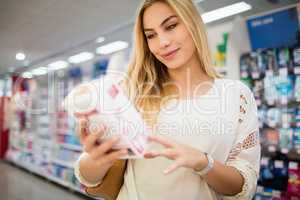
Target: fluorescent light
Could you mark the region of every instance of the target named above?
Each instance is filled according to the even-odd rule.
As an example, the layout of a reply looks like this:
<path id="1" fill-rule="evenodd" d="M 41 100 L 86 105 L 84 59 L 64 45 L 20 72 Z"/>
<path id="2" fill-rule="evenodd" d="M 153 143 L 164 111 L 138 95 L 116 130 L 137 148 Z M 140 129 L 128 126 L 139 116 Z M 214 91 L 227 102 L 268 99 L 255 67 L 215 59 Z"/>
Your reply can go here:
<path id="1" fill-rule="evenodd" d="M 24 72 L 22 75 L 23 78 L 29 78 L 27 79 L 33 78 L 33 76 L 31 72 Z"/>
<path id="2" fill-rule="evenodd" d="M 31 72 L 33 75 L 38 76 L 47 74 L 47 68 L 45 67 L 38 67 L 40 68 L 33 69 Z"/>
<path id="3" fill-rule="evenodd" d="M 70 65 L 66 62 L 64 61 L 57 61 L 55 62 L 54 62 L 48 65 L 49 69 L 50 70 L 52 71 L 61 69 L 66 68 Z"/>
<path id="4" fill-rule="evenodd" d="M 195 3 L 199 3 L 205 1 L 203 0 L 194 0 Z"/>
<path id="5" fill-rule="evenodd" d="M 19 61 L 24 60 L 25 60 L 26 56 L 24 53 L 17 53 L 15 57 L 16 59 L 17 60 L 21 60 Z"/>
<path id="6" fill-rule="evenodd" d="M 97 37 L 96 43 L 101 43 L 105 41 L 105 38 L 103 37 L 99 37 L 98 39 Z"/>
<path id="7" fill-rule="evenodd" d="M 77 64 L 83 62 L 90 60 L 94 58 L 94 54 L 89 52 L 84 52 L 80 53 L 76 55 L 69 57 L 68 61 L 71 63 Z"/>
<path id="8" fill-rule="evenodd" d="M 214 21 L 227 17 L 240 13 L 250 10 L 252 7 L 251 5 L 244 2 L 240 2 L 228 6 L 211 11 L 206 13 L 202 14 L 202 18 L 204 22 L 204 23 L 208 23 Z"/>
<path id="9" fill-rule="evenodd" d="M 104 54 L 104 55 L 113 53 L 114 52 L 122 50 L 128 48 L 129 45 L 128 42 L 120 41 L 116 41 L 111 43 L 110 43 L 103 46 L 97 48 L 96 51 L 97 54 Z"/>

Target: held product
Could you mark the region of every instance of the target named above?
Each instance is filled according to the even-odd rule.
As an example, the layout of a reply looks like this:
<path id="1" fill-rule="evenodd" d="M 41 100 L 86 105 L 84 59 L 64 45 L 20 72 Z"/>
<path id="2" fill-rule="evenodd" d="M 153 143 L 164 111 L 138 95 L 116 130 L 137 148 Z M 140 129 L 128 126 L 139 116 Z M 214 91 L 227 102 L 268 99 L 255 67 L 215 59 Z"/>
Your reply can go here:
<path id="1" fill-rule="evenodd" d="M 104 77 L 88 83 L 82 84 L 74 88 L 64 101 L 63 106 L 70 116 L 79 119 L 83 118 L 88 119 L 89 126 L 88 127 L 90 132 L 96 132 L 103 126 L 107 127 L 107 131 L 103 139 L 104 141 L 114 135 L 119 135 L 121 139 L 119 143 L 113 147 L 115 149 L 128 148 L 130 153 L 132 153 L 131 158 L 142 158 L 147 148 L 147 144 L 148 128 L 141 116 L 134 106 L 123 92 L 119 84 L 114 82 L 110 77 Z"/>

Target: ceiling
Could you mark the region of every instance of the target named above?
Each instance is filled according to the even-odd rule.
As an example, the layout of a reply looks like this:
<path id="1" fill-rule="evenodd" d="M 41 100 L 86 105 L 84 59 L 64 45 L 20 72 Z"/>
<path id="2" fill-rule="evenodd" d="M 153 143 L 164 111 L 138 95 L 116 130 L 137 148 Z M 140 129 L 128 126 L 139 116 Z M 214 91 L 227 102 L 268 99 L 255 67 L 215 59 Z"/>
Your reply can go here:
<path id="1" fill-rule="evenodd" d="M 136 9 L 141 1 L 139 0 L 38 0 L 28 0 L 24 1 L 16 0 L 0 0 L 0 74 L 22 68 L 25 64 L 31 66 L 61 55 L 67 55 L 80 50 L 86 48 L 92 44 L 95 45 L 94 40 L 99 36 L 103 35 L 107 38 L 106 42 L 118 39 L 131 40 L 132 25 Z M 243 14 L 243 16 L 253 15 L 300 2 L 300 0 L 243 0 L 252 5 L 253 9 Z M 208 11 L 241 1 L 239 0 L 205 0 L 202 2 L 198 3 L 202 12 Z M 27 56 L 27 61 L 15 61 L 15 54 L 20 51 L 24 52 Z M 210 26 L 232 19 L 229 18 L 215 23 L 207 24 Z M 269 3 L 275 1 L 278 3 Z"/>

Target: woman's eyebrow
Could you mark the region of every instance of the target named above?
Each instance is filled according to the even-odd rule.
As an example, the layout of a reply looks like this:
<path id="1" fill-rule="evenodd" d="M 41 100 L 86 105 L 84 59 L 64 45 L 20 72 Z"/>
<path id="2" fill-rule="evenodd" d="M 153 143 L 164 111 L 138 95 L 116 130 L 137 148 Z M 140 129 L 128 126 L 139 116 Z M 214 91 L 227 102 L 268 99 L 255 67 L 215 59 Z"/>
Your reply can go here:
<path id="1" fill-rule="evenodd" d="M 173 18 L 177 18 L 177 15 L 172 15 L 163 20 L 161 24 L 159 25 L 162 26 L 166 23 L 171 19 Z M 146 28 L 144 29 L 145 33 L 147 31 L 151 31 L 154 29 L 150 28 Z"/>

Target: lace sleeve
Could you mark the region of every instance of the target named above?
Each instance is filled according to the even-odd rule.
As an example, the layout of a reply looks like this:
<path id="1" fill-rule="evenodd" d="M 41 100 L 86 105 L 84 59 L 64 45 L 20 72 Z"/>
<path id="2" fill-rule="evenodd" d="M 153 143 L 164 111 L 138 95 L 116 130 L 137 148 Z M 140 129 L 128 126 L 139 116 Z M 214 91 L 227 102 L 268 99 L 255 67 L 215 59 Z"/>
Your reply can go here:
<path id="1" fill-rule="evenodd" d="M 241 192 L 234 196 L 228 196 L 222 198 L 225 200 L 251 200 L 256 190 L 258 176 L 259 176 L 260 163 L 260 159 L 261 149 L 259 139 L 259 127 L 257 113 L 257 109 L 254 97 L 248 87 L 241 83 L 240 84 L 240 111 L 238 120 L 237 135 L 233 146 L 227 158 L 226 165 L 233 167 L 239 171 L 242 176 L 244 180 L 243 188 Z"/>

